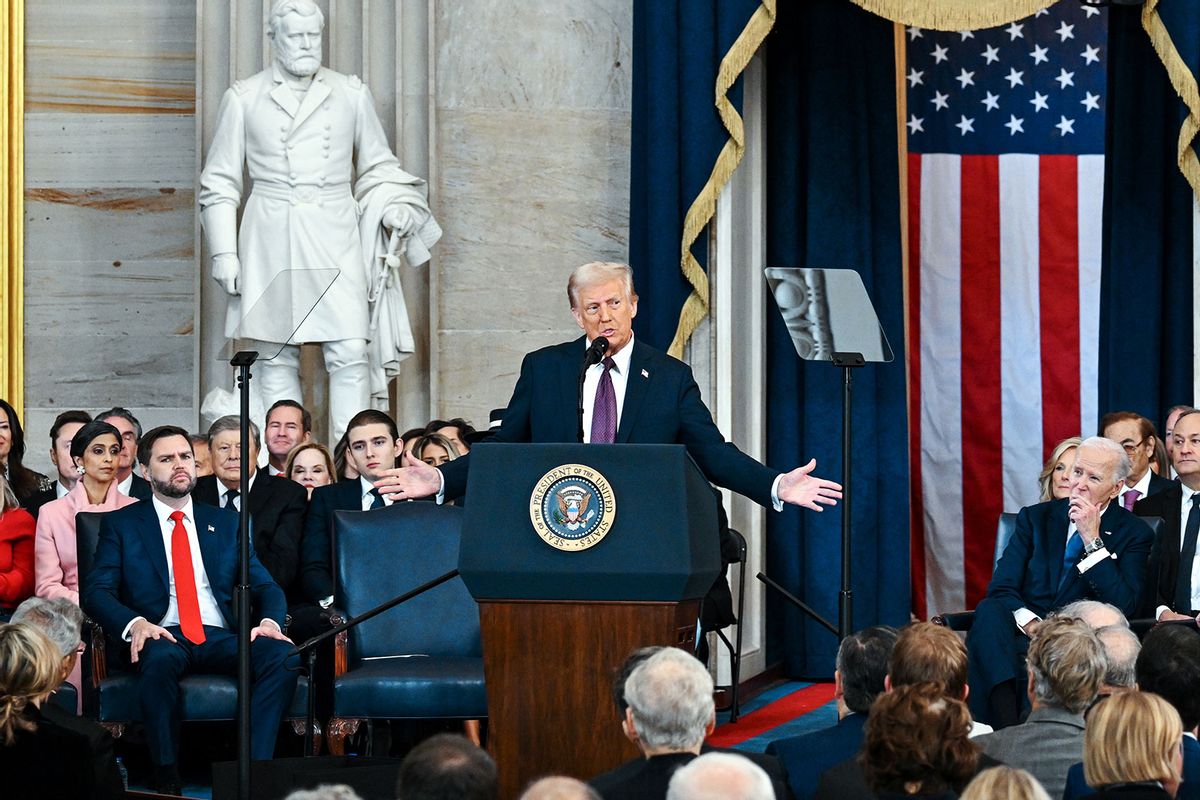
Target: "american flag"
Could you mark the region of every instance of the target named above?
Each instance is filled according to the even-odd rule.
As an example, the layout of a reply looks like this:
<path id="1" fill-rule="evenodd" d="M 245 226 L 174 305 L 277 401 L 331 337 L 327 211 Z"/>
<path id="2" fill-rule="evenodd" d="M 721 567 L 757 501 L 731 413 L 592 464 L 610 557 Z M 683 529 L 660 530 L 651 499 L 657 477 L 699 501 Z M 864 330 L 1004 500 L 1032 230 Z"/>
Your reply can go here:
<path id="1" fill-rule="evenodd" d="M 953 32 L 907 29 L 907 76 L 911 475 L 914 609 L 920 617 L 975 606 L 990 581 L 997 515 L 1038 501 L 1038 475 L 1045 457 L 1061 438 L 1095 431 L 1104 155 L 1105 67 L 1107 16 L 1101 9 L 1061 2 L 1024 20 L 988 30 Z"/>

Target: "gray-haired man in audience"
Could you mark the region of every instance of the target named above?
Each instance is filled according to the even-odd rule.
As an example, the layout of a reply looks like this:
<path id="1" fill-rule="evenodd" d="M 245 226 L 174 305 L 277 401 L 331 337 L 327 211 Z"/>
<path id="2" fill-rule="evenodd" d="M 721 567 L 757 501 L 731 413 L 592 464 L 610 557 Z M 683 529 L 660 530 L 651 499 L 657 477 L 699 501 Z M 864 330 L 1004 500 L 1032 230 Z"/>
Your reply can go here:
<path id="1" fill-rule="evenodd" d="M 742 800 L 774 800 L 776 796 L 770 779 L 764 770 L 743 756 L 738 754 L 713 752 L 702 755 L 677 770 L 671 778 L 666 796 L 667 800 L 726 800 L 733 797 Z"/>

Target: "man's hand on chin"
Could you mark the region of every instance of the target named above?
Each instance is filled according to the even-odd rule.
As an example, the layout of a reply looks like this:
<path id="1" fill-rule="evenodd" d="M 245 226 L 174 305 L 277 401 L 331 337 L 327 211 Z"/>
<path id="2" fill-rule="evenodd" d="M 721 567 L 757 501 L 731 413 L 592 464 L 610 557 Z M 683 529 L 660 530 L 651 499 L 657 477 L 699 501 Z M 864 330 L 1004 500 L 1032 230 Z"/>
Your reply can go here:
<path id="1" fill-rule="evenodd" d="M 805 465 L 783 475 L 778 484 L 778 496 L 782 502 L 800 506 L 818 512 L 823 510 L 822 505 L 835 505 L 842 496 L 842 485 L 809 474 L 817 462 L 813 459 Z"/>
<path id="2" fill-rule="evenodd" d="M 438 469 L 416 459 L 411 453 L 405 452 L 403 467 L 385 470 L 374 484 L 381 494 L 394 502 L 412 499 L 418 499 L 436 495 L 441 488 L 441 478 Z"/>

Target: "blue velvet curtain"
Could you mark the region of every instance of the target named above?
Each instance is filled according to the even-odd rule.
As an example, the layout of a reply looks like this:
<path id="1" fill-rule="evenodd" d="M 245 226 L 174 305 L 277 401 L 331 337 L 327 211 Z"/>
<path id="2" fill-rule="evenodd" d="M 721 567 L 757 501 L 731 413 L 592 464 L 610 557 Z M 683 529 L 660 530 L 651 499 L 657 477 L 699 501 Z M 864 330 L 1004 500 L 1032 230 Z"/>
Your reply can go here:
<path id="1" fill-rule="evenodd" d="M 1173 404 L 1191 402 L 1193 361 L 1192 244 L 1192 191 L 1176 165 L 1177 139 L 1185 111 L 1142 27 L 1140 8 L 1109 8 L 1108 98 L 1099 377 L 1099 411 L 1135 410 L 1162 425 L 1165 408 Z M 1185 0 L 1168 0 L 1157 7 L 1171 37 L 1194 76 L 1200 65 L 1200 4 Z"/>
<path id="2" fill-rule="evenodd" d="M 758 0 L 634 0 L 630 231 L 629 256 L 640 301 L 634 326 L 637 337 L 665 351 L 675 334 L 681 308 L 691 289 L 680 270 L 680 252 L 684 215 L 709 176 L 727 135 L 714 104 L 715 86 L 720 63 L 759 5 Z M 707 237 L 701 236 L 691 250 L 701 265 L 707 267 Z M 741 78 L 727 95 L 740 112 L 742 89 Z"/>
<path id="3" fill-rule="evenodd" d="M 903 288 L 893 24 L 840 0 L 808 0 L 802 3 L 781 3 L 776 24 L 767 42 L 768 195 L 767 258 L 769 266 L 854 268 L 860 273 L 896 356 L 894 362 L 854 370 L 852 487 L 854 629 L 874 624 L 905 624 L 910 611 L 907 438 Z M 816 456 L 819 475 L 844 479 L 841 455 L 841 372 L 828 363 L 800 362 L 776 308 L 771 308 L 769 335 L 769 463 L 786 466 Z M 836 620 L 840 575 L 840 511 L 812 512 L 790 509 L 770 516 L 766 571 L 829 619 Z M 782 660 L 791 676 L 831 676 L 837 645 L 835 638 L 778 597 L 768 595 L 768 662 Z"/>

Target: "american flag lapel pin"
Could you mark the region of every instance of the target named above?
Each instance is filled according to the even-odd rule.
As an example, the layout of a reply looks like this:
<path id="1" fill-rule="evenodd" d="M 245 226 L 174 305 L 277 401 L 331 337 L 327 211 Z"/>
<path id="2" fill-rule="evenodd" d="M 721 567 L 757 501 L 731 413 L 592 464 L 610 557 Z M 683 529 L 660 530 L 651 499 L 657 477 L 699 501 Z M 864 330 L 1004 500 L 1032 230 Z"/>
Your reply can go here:
<path id="1" fill-rule="evenodd" d="M 644 378 L 649 378 L 649 373 L 646 369 L 642 369 L 641 372 L 641 376 Z"/>
<path id="2" fill-rule="evenodd" d="M 215 527 L 211 524 L 207 526 L 208 533 L 209 532 L 215 532 Z"/>

